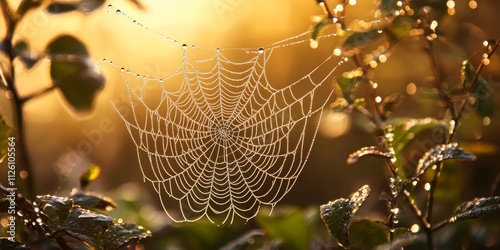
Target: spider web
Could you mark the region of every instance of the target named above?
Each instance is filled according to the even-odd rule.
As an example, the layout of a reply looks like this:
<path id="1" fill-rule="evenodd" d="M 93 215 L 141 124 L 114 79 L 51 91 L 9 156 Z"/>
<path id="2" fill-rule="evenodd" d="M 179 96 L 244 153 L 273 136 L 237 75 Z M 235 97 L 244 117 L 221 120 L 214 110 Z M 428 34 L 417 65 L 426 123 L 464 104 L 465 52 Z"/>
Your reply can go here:
<path id="1" fill-rule="evenodd" d="M 281 88 L 272 86 L 267 70 L 275 52 L 293 46 L 308 46 L 310 33 L 306 32 L 260 48 L 214 48 L 185 44 L 146 27 L 148 31 L 176 48 L 176 53 L 182 57 L 181 63 L 166 76 L 154 77 L 139 74 L 122 67 L 115 62 L 104 60 L 119 70 L 126 87 L 131 104 L 131 115 L 120 114 L 135 145 L 144 180 L 150 182 L 158 194 L 163 208 L 173 221 L 195 221 L 204 217 L 213 222 L 232 223 L 236 216 L 248 220 L 255 216 L 262 205 L 275 206 L 292 188 L 307 161 L 317 133 L 321 115 L 332 94 L 331 87 L 321 88 L 331 77 L 336 68 L 343 62 L 342 58 L 328 54 L 300 78 Z M 134 19 L 117 9 L 116 14 L 129 19 L 133 24 L 138 24 Z M 177 209 L 172 209 L 172 204 L 176 204 Z M 333 37 L 334 33 L 323 37 Z"/>

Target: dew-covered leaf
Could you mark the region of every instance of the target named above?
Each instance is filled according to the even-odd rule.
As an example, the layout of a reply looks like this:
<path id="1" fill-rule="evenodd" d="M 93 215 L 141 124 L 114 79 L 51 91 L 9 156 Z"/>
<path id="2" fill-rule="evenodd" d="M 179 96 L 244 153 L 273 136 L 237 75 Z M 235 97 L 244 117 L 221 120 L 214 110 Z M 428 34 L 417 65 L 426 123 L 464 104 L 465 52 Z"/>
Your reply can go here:
<path id="1" fill-rule="evenodd" d="M 116 208 L 116 204 L 109 198 L 105 197 L 100 197 L 97 195 L 90 193 L 78 191 L 74 191 L 70 196 L 71 199 L 73 199 L 75 205 L 79 205 L 83 208 L 90 209 L 95 209 L 108 211 L 113 209 Z"/>
<path id="2" fill-rule="evenodd" d="M 350 228 L 349 233 L 351 245 L 356 248 L 365 249 L 373 249 L 377 246 L 389 242 L 389 230 L 387 226 L 384 221 L 373 219 L 361 219 L 357 220 L 352 220 Z"/>
<path id="3" fill-rule="evenodd" d="M 399 93 L 396 93 L 391 95 L 384 98 L 381 104 L 382 108 L 382 114 L 384 118 L 385 119 L 389 118 L 392 114 L 402 103 L 404 99 L 403 95 Z"/>
<path id="4" fill-rule="evenodd" d="M 64 222 L 67 218 L 73 206 L 73 200 L 68 198 L 48 195 L 41 196 L 37 196 L 37 200 L 40 205 L 41 211 L 48 216 L 49 222 L 50 220 L 50 225 L 58 225 Z"/>
<path id="5" fill-rule="evenodd" d="M 54 86 L 60 90 L 67 102 L 71 105 L 74 110 L 82 112 L 88 111 L 92 108 L 96 94 L 100 90 L 104 87 L 104 77 L 96 71 L 95 65 L 93 64 L 88 56 L 88 52 L 83 44 L 75 38 L 70 36 L 60 36 L 50 43 L 47 49 L 48 53 L 51 57 L 50 73 Z"/>
<path id="6" fill-rule="evenodd" d="M 398 176 L 394 177 L 390 177 L 389 180 L 389 186 L 391 190 L 392 197 L 394 197 L 399 196 L 399 195 L 407 185 L 409 181 L 401 178 Z"/>
<path id="7" fill-rule="evenodd" d="M 415 177 L 422 175 L 425 171 L 427 169 L 433 165 L 439 162 L 450 159 L 457 159 L 470 161 L 475 160 L 476 156 L 469 153 L 460 148 L 457 143 L 451 143 L 447 144 L 440 144 L 426 152 L 419 162 L 416 169 L 415 173 Z"/>
<path id="8" fill-rule="evenodd" d="M 352 219 L 355 214 L 359 209 L 369 195 L 371 190 L 369 186 L 365 185 L 352 195 L 349 199 L 341 198 L 336 200 L 320 206 L 320 215 L 323 220 L 327 226 L 331 234 L 336 238 L 340 245 L 346 248 L 350 247 L 349 234 L 349 229 Z"/>
<path id="9" fill-rule="evenodd" d="M 285 209 L 280 211 L 275 211 L 269 217 L 269 213 L 261 212 L 257 217 L 257 221 L 260 227 L 270 236 L 275 239 L 279 239 L 283 240 L 287 247 L 287 249 L 308 249 L 310 238 L 310 231 L 306 229 L 309 227 L 306 215 L 305 215 L 304 211 L 297 209 Z"/>
<path id="10" fill-rule="evenodd" d="M 460 205 L 456 210 L 454 216 L 450 221 L 471 219 L 490 214 L 500 211 L 500 196 L 492 196 L 494 197 L 477 198 L 471 201 L 465 202 Z"/>
<path id="11" fill-rule="evenodd" d="M 381 35 L 378 30 L 369 30 L 371 31 L 361 32 L 356 32 L 352 34 L 344 41 L 343 46 L 343 50 L 345 51 L 349 51 L 357 48 L 361 48 L 371 43 L 380 37 Z"/>
<path id="12" fill-rule="evenodd" d="M 102 247 L 105 247 L 111 249 L 122 249 L 126 246 L 139 241 L 142 239 L 152 236 L 151 235 L 150 231 L 146 230 L 142 227 L 134 224 L 124 223 L 115 224 L 109 226 L 104 235 Z"/>
<path id="13" fill-rule="evenodd" d="M 60 226 L 60 230 L 63 230 L 65 233 L 86 243 L 94 248 L 101 248 L 105 247 L 104 243 L 105 233 L 110 226 L 114 224 L 113 219 L 105 215 L 99 214 L 82 208 L 74 207 L 64 223 Z M 111 249 L 117 249 L 116 247 L 110 246 L 105 246 Z"/>
<path id="14" fill-rule="evenodd" d="M 380 157 L 385 158 L 392 158 L 393 156 L 391 153 L 383 152 L 377 149 L 378 148 L 374 146 L 370 146 L 368 147 L 364 147 L 349 155 L 347 160 L 347 164 L 352 164 L 356 163 L 359 159 L 360 158 L 366 155 L 371 155 Z"/>
<path id="15" fill-rule="evenodd" d="M 94 164 L 91 164 L 87 169 L 80 177 L 80 186 L 83 190 L 84 189 L 93 181 L 99 177 L 101 169 L 100 167 Z"/>

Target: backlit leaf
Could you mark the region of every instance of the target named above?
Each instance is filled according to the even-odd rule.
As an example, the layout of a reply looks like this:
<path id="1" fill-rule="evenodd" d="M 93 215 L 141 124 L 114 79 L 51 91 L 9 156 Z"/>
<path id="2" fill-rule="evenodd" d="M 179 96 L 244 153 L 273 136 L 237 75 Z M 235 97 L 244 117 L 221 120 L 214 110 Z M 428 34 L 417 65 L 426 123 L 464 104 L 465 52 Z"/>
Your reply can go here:
<path id="1" fill-rule="evenodd" d="M 46 10 L 51 14 L 62 14 L 73 11 L 79 11 L 86 14 L 90 14 L 104 5 L 105 0 L 86 0 L 69 2 L 64 0 L 54 0 L 47 6 Z"/>
<path id="2" fill-rule="evenodd" d="M 307 228 L 309 227 L 305 213 L 301 210 L 297 209 L 286 209 L 279 211 L 274 211 L 271 216 L 265 212 L 261 212 L 257 218 L 257 221 L 260 226 L 267 234 L 273 238 L 283 240 L 288 249 L 308 249 L 310 238 L 310 232 Z"/>
<path id="3" fill-rule="evenodd" d="M 495 105 L 493 92 L 495 91 L 481 75 L 478 75 L 476 81 L 475 86 L 471 90 L 471 91 L 475 98 L 475 102 L 473 106 L 477 114 L 483 117 L 489 117 L 493 115 L 495 111 Z M 466 87 L 472 84 L 476 74 L 476 71 L 472 65 L 467 60 L 462 63 L 462 79 Z"/>
<path id="4" fill-rule="evenodd" d="M 364 78 L 363 71 L 359 68 L 353 70 L 345 72 L 340 76 L 336 78 L 336 86 L 338 89 L 337 93 L 338 92 L 342 93 L 342 97 L 350 104 L 352 104 L 355 98 L 353 94 L 356 89 L 358 85 Z"/>
<path id="5" fill-rule="evenodd" d="M 392 146 L 396 160 L 395 165 L 399 173 L 400 177 L 409 177 L 415 173 L 415 169 L 418 164 L 418 160 L 433 146 L 444 143 L 449 132 L 450 128 L 449 124 L 450 123 L 432 118 L 413 119 L 415 118 L 395 118 L 388 121 L 386 126 L 392 126 Z M 424 133 L 430 133 L 430 136 L 424 140 L 420 140 L 419 135 Z M 408 158 L 418 156 L 416 159 Z"/>
<path id="6" fill-rule="evenodd" d="M 471 201 L 465 202 L 460 205 L 455 212 L 454 217 L 450 221 L 471 219 L 490 214 L 495 213 L 500 211 L 500 196 L 492 196 L 494 197 L 477 198 Z"/>
<path id="7" fill-rule="evenodd" d="M 91 110 L 96 93 L 104 87 L 104 77 L 96 71 L 95 66 L 90 59 L 86 47 L 78 40 L 72 36 L 63 35 L 53 40 L 46 49 L 51 58 L 50 73 L 54 86 L 60 90 L 68 103 L 72 106 L 74 110 L 83 112 Z"/>
<path id="8" fill-rule="evenodd" d="M 341 198 L 336 200 L 320 206 L 320 213 L 321 217 L 327 226 L 331 234 L 336 238 L 340 245 L 346 248 L 350 247 L 349 234 L 349 230 L 352 219 L 355 214 L 359 209 L 369 195 L 371 190 L 369 186 L 365 185 L 352 195 L 349 199 Z"/>
<path id="9" fill-rule="evenodd" d="M 364 249 L 373 249 L 377 246 L 389 242 L 389 230 L 387 226 L 384 222 L 380 220 L 370 219 L 361 219 L 357 220 L 352 220 L 349 233 L 350 235 L 350 241 L 353 247 Z"/>
<path id="10" fill-rule="evenodd" d="M 78 191 L 74 191 L 70 196 L 71 199 L 73 199 L 75 205 L 81 206 L 82 208 L 91 209 L 97 209 L 107 211 L 111 210 L 115 208 L 116 208 L 116 204 L 109 198 L 105 197 L 100 197 L 96 195 L 89 193 Z"/>
<path id="11" fill-rule="evenodd" d="M 390 27 L 392 34 L 396 40 L 397 41 L 399 41 L 403 39 L 409 35 L 411 30 L 412 30 L 414 21 L 409 17 L 405 15 L 401 15 L 403 16 L 398 16 L 392 21 L 392 25 Z"/>
<path id="12" fill-rule="evenodd" d="M 313 40 L 317 40 L 323 28 L 328 24 L 332 23 L 332 21 L 330 18 L 326 18 L 326 17 L 322 19 L 313 26 L 311 30 L 311 39 Z"/>
<path id="13" fill-rule="evenodd" d="M 345 52 L 346 51 L 352 50 L 357 48 L 361 48 L 373 42 L 381 36 L 381 32 L 380 34 L 378 30 L 369 30 L 371 31 L 361 32 L 357 32 L 352 34 L 348 37 L 347 38 L 343 44 L 343 48 Z"/>
<path id="14" fill-rule="evenodd" d="M 377 147 L 373 146 L 368 146 L 370 147 L 364 147 L 353 153 L 349 155 L 347 160 L 347 164 L 352 164 L 356 163 L 359 159 L 360 158 L 366 155 L 370 155 L 377 156 L 384 158 L 392 158 L 393 156 L 392 154 L 378 150 Z"/>
<path id="15" fill-rule="evenodd" d="M 379 9 L 385 12 L 394 13 L 392 12 L 398 8 L 397 4 L 398 0 L 380 0 L 379 7 Z"/>
<path id="16" fill-rule="evenodd" d="M 94 164 L 91 164 L 87 169 L 80 177 L 80 186 L 83 190 L 84 189 L 93 181 L 99 177 L 101 169 L 100 168 L 100 167 Z"/>
<path id="17" fill-rule="evenodd" d="M 470 161 L 475 160 L 476 156 L 464 151 L 463 149 L 459 148 L 457 143 L 452 143 L 448 144 L 444 144 L 438 145 L 426 152 L 419 162 L 416 169 L 415 173 L 415 177 L 422 175 L 425 171 L 427 169 L 437 163 L 445 160 L 452 159 L 457 159 Z"/>
<path id="18" fill-rule="evenodd" d="M 404 99 L 403 95 L 399 93 L 396 93 L 391 95 L 384 98 L 381 104 L 382 108 L 382 114 L 384 118 L 385 119 L 389 118 L 392 114 L 402 103 Z"/>

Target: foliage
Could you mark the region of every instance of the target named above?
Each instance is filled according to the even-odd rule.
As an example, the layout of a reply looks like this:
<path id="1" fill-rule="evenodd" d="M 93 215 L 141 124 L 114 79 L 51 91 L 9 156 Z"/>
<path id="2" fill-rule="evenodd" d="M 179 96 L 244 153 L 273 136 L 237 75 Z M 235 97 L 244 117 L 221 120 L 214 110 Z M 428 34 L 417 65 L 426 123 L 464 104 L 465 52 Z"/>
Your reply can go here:
<path id="1" fill-rule="evenodd" d="M 113 209 L 117 206 L 108 198 L 75 189 L 68 197 L 63 197 L 48 195 L 37 196 L 33 202 L 20 195 L 11 197 L 14 192 L 1 186 L 1 190 L 7 197 L 0 199 L 0 213 L 11 214 L 11 211 L 15 211 L 19 217 L 23 218 L 25 230 L 28 235 L 29 241 L 22 243 L 11 238 L 2 238 L 0 249 L 6 249 L 13 244 L 17 246 L 25 246 L 34 249 L 45 249 L 49 246 L 64 248 L 76 248 L 87 247 L 93 249 L 121 249 L 151 235 L 149 231 L 140 226 L 123 222 L 112 218 L 102 213 Z M 86 178 L 83 174 L 81 179 Z"/>
<path id="2" fill-rule="evenodd" d="M 25 151 L 23 122 L 23 105 L 28 101 L 50 91 L 56 90 L 60 91 L 69 105 L 78 114 L 88 112 L 92 109 L 97 94 L 104 86 L 104 77 L 97 72 L 84 43 L 73 36 L 63 34 L 51 40 L 43 53 L 37 53 L 31 49 L 28 41 L 19 40 L 14 42 L 16 27 L 31 9 L 46 8 L 47 12 L 54 15 L 75 11 L 89 14 L 104 6 L 104 0 L 63 1 L 55 0 L 51 1 L 21 0 L 17 9 L 12 9 L 7 1 L 1 1 L 0 6 L 7 30 L 6 36 L 0 42 L 1 51 L 9 60 L 1 64 L 10 66 L 10 69 L 0 69 L 1 82 L 0 87 L 6 94 L 12 97 L 15 106 L 17 131 L 6 124 L 0 116 L 0 155 L 9 157 L 9 164 L 14 162 L 14 153 L 18 152 L 25 160 L 17 166 L 24 166 L 24 170 L 31 176 L 29 160 Z M 81 190 L 75 190 L 67 197 L 40 195 L 27 199 L 15 188 L 7 188 L 0 184 L 0 190 L 4 195 L 0 200 L 0 212 L 9 217 L 9 237 L 0 238 L 0 249 L 123 249 L 151 235 L 150 231 L 138 225 L 125 223 L 120 219 L 115 219 L 103 213 L 116 207 L 115 203 L 108 198 L 82 191 L 99 176 L 100 168 L 92 164 L 80 178 Z M 50 74 L 52 85 L 44 91 L 27 96 L 20 96 L 16 88 L 14 60 L 19 60 L 26 70 L 34 70 L 42 59 L 50 59 Z M 26 188 L 29 197 L 33 191 L 28 178 Z M 23 219 L 23 228 L 15 224 L 16 218 Z M 141 4 L 135 0 L 130 1 L 141 9 Z M 20 170 L 12 168 L 13 177 Z M 9 178 L 9 187 L 13 187 L 13 182 Z"/>
<path id="3" fill-rule="evenodd" d="M 331 233 L 342 247 L 351 248 L 350 238 L 365 239 L 365 245 L 357 245 L 362 249 L 373 249 L 378 245 L 377 249 L 397 249 L 423 243 L 430 249 L 435 249 L 437 242 L 435 238 L 439 230 L 455 221 L 480 217 L 500 211 L 498 196 L 479 198 L 459 206 L 452 218 L 436 223 L 432 223 L 434 207 L 438 197 L 437 185 L 444 168 L 444 161 L 454 159 L 470 161 L 476 159 L 475 155 L 465 151 L 455 139 L 455 135 L 468 105 L 475 104 L 475 112 L 481 117 L 490 118 L 494 113 L 494 101 L 489 84 L 481 75 L 481 70 L 490 63 L 490 58 L 498 47 L 500 40 L 488 40 L 483 43 L 485 47 L 482 60 L 476 70 L 468 60 L 463 60 L 460 78 L 462 82 L 458 82 L 448 91 L 437 67 L 435 54 L 432 49 L 435 43 L 443 43 L 442 31 L 437 29 L 438 24 L 445 15 L 443 10 L 454 13 L 454 3 L 434 3 L 411 1 L 380 0 L 374 19 L 363 20 L 355 19 L 346 24 L 349 7 L 346 0 L 334 9 L 330 9 L 326 1 L 319 2 L 326 14 L 314 26 L 311 37 L 315 42 L 313 48 L 318 47 L 318 38 L 321 31 L 331 25 L 336 29 L 343 42 L 340 48 L 344 57 L 354 62 L 356 69 L 346 73 L 336 80 L 337 100 L 331 105 L 332 109 L 351 113 L 358 112 L 368 119 L 377 140 L 377 145 L 364 147 L 350 155 L 347 160 L 347 164 L 353 164 L 366 155 L 376 156 L 385 160 L 387 167 L 385 171 L 388 186 L 392 193 L 382 195 L 381 199 L 387 203 L 388 218 L 382 221 L 377 218 L 365 218 L 353 224 L 353 217 L 361 205 L 353 206 L 352 199 L 340 198 L 321 206 L 322 216 Z M 396 45 L 402 41 L 410 40 L 425 43 L 424 49 L 430 58 L 434 73 L 434 88 L 430 91 L 442 105 L 438 117 L 413 118 L 391 117 L 403 101 L 403 95 L 399 93 L 392 94 L 382 100 L 376 93 L 376 85 L 372 80 L 378 64 L 385 63 Z M 402 208 L 407 207 L 417 219 L 410 228 L 399 227 Z M 367 99 L 372 99 L 371 107 L 365 101 L 355 104 L 355 100 L 366 100 L 357 89 L 362 87 L 365 82 L 371 95 Z M 417 187 L 425 188 L 426 196 L 419 195 Z M 413 161 L 416 155 L 419 160 Z"/>
<path id="4" fill-rule="evenodd" d="M 434 249 L 452 240 L 439 234 L 456 222 L 491 215 L 500 211 L 500 197 L 492 195 L 464 202 L 438 222 L 433 222 L 437 217 L 434 211 L 440 201 L 440 191 L 448 187 L 440 186 L 450 174 L 447 170 L 456 160 L 471 161 L 476 159 L 475 152 L 467 149 L 466 144 L 457 140 L 457 133 L 466 113 L 473 113 L 482 118 L 493 117 L 495 110 L 495 101 L 491 92 L 492 84 L 483 77 L 482 72 L 499 46 L 500 40 L 486 40 L 480 52 L 483 56 L 477 66 L 470 58 L 464 59 L 456 76 L 459 81 L 445 82 L 436 64 L 439 59 L 434 50 L 437 43 L 447 43 L 443 31 L 436 25 L 444 21 L 450 8 L 446 6 L 447 1 L 380 0 L 374 15 L 364 20 L 349 18 L 350 1 L 339 1 L 342 8 L 331 9 L 327 1 L 317 1 L 324 10 L 324 15 L 316 16 L 311 29 L 311 46 L 317 48 L 321 39 L 321 32 L 332 27 L 338 35 L 340 56 L 353 63 L 353 69 L 335 77 L 333 85 L 338 98 L 330 105 L 332 110 L 362 115 L 376 140 L 375 145 L 365 146 L 348 156 L 347 164 L 355 164 L 364 156 L 373 156 L 374 163 L 385 162 L 384 174 L 389 194 L 381 193 L 380 199 L 388 209 L 385 219 L 370 213 L 359 214 L 372 190 L 367 184 L 362 187 L 349 198 L 338 198 L 321 206 L 308 209 L 286 208 L 275 208 L 272 214 L 264 209 L 258 215 L 255 221 L 245 224 L 234 223 L 229 230 L 206 221 L 166 226 L 169 237 L 165 237 L 166 246 L 194 249 L 201 248 L 244 249 L 326 249 L 339 247 L 361 249 L 398 249 L 410 247 Z M 9 33 L 2 42 L 1 51 L 9 57 L 11 68 L 2 73 L 3 82 L 0 86 L 10 92 L 17 107 L 18 127 L 22 127 L 23 104 L 50 91 L 59 91 L 74 113 L 83 114 L 91 111 L 98 95 L 105 86 L 105 79 L 94 67 L 84 42 L 71 35 L 61 34 L 51 39 L 43 53 L 35 53 L 27 40 L 12 41 L 16 26 L 29 10 L 43 7 L 51 16 L 74 12 L 89 15 L 106 5 L 104 0 L 67 1 L 63 0 L 40 1 L 36 0 L 22 0 L 17 10 L 11 10 L 4 1 L 0 2 Z M 32 198 L 15 197 L 15 209 L 24 220 L 23 230 L 26 237 L 12 241 L 7 238 L 0 239 L 0 249 L 21 249 L 28 247 L 35 249 L 53 248 L 116 249 L 126 247 L 151 235 L 149 231 L 137 225 L 124 223 L 104 213 L 118 206 L 110 199 L 83 190 L 99 176 L 100 168 L 92 164 L 80 179 L 81 189 L 74 191 L 66 197 L 39 195 Z M 377 95 L 377 85 L 374 81 L 377 65 L 385 63 L 400 43 L 411 43 L 425 51 L 435 74 L 432 78 L 433 89 L 420 89 L 419 96 L 427 95 L 439 110 L 437 116 L 419 117 L 396 116 L 398 109 L 406 99 L 403 93 L 393 93 L 383 98 Z M 35 69 L 43 58 L 49 60 L 51 85 L 43 92 L 21 98 L 15 90 L 16 81 L 12 61 L 19 60 L 27 71 Z M 14 131 L 0 118 L 0 143 L 4 143 L 17 132 L 21 144 L 24 130 Z M 8 214 L 10 189 L 1 188 L 6 197 L 0 201 L 0 211 Z M 0 144 L 0 154 L 5 155 L 8 145 Z M 138 0 L 129 0 L 139 9 L 144 8 Z M 455 237 L 463 236 L 451 230 Z M 333 236 L 337 242 L 330 241 Z"/>

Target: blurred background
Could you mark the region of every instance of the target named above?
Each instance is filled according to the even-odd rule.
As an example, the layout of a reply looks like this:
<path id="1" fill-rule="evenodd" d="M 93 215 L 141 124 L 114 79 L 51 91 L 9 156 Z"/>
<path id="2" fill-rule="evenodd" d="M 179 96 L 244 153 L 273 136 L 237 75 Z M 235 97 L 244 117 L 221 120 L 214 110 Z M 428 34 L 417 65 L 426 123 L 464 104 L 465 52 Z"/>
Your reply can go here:
<path id="1" fill-rule="evenodd" d="M 110 1 L 106 2 L 142 23 L 143 27 L 135 25 L 125 18 L 120 18 L 105 6 L 89 15 L 75 12 L 53 16 L 42 8 L 30 12 L 19 26 L 14 39 L 28 40 L 32 50 L 40 54 L 53 38 L 63 33 L 77 37 L 85 44 L 96 64 L 104 58 L 135 72 L 153 77 L 161 77 L 179 63 L 180 57 L 169 54 L 168 40 L 149 31 L 145 27 L 183 43 L 216 47 L 255 48 L 299 34 L 311 28 L 311 16 L 323 13 L 316 1 L 286 0 L 263 1 L 225 0 L 162 1 L 141 0 L 142 10 L 127 1 Z M 92 112 L 75 113 L 57 90 L 29 101 L 25 106 L 25 113 L 29 156 L 33 163 L 33 176 L 37 194 L 65 195 L 78 184 L 78 178 L 91 162 L 102 167 L 102 174 L 88 189 L 113 197 L 120 204 L 116 214 L 129 222 L 138 222 L 153 229 L 153 241 L 162 241 L 154 235 L 174 235 L 194 225 L 172 225 L 161 209 L 155 192 L 148 183 L 144 182 L 132 141 L 112 103 L 127 112 L 129 105 L 126 89 L 117 69 L 103 63 L 98 69 L 106 78 L 105 88 L 98 94 Z M 279 207 L 293 207 L 316 213 L 319 205 L 340 197 L 345 197 L 366 183 L 374 189 L 366 207 L 372 208 L 361 213 L 384 217 L 384 202 L 378 201 L 378 195 L 388 189 L 384 177 L 384 162 L 372 159 L 362 160 L 354 165 L 346 165 L 347 156 L 361 147 L 373 145 L 376 141 L 363 125 L 366 121 L 358 116 L 327 116 L 323 123 L 308 161 L 294 187 L 279 204 Z M 497 100 L 494 113 L 488 120 L 471 113 L 465 116 L 457 139 L 479 156 L 475 162 L 452 164 L 448 170 L 450 179 L 442 186 L 454 191 L 443 210 L 451 209 L 462 201 L 500 193 L 491 186 L 499 179 L 498 163 L 500 138 Z M 500 1 L 478 1 L 476 9 L 471 9 L 468 1 L 456 1 L 455 14 L 443 19 L 438 26 L 445 34 L 446 43 L 438 43 L 436 49 L 441 69 L 447 83 L 454 85 L 460 81 L 461 62 L 469 58 L 476 66 L 481 60 L 483 40 L 500 38 L 499 20 Z M 422 44 L 414 41 L 402 41 L 385 64 L 380 64 L 374 72 L 374 81 L 378 83 L 378 93 L 383 97 L 398 92 L 406 95 L 406 100 L 394 115 L 404 117 L 435 117 L 438 108 L 418 94 L 420 89 L 432 86 L 429 77 L 433 75 L 427 56 L 422 49 Z M 294 77 L 308 73 L 306 65 L 319 62 L 316 56 L 323 58 L 340 44 L 323 43 L 320 39 L 320 47 L 316 50 L 295 51 L 293 47 L 282 53 L 268 73 L 274 79 L 284 79 L 276 85 L 293 82 Z M 22 71 L 22 65 L 17 65 L 17 87 L 21 95 L 28 95 L 50 85 L 49 60 L 29 71 Z M 499 53 L 495 53 L 482 75 L 491 85 L 490 93 L 499 101 L 500 69 Z M 348 20 L 372 16 L 376 1 L 362 1 L 347 10 Z M 229 232 L 224 239 L 211 245 L 223 244 L 254 225 L 252 221 L 218 229 Z M 3 99 L 0 108 L 6 119 L 12 121 L 11 105 Z M 340 74 L 354 67 L 349 61 L 336 71 Z M 446 6 L 444 1 L 434 0 L 429 2 L 437 6 Z M 326 232 L 321 231 L 323 241 L 331 241 Z"/>

